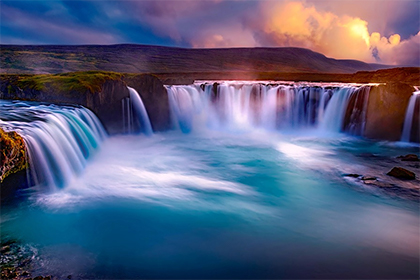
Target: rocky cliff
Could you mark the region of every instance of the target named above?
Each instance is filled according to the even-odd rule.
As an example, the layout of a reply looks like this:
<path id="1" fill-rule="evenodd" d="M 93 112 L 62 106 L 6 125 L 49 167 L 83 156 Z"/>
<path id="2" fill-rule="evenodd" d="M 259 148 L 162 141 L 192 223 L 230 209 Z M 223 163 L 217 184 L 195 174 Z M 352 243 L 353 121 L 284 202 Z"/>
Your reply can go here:
<path id="1" fill-rule="evenodd" d="M 170 129 L 171 127 L 170 113 L 169 102 L 166 89 L 164 87 L 163 83 L 157 77 L 153 75 L 143 74 L 129 74 L 124 77 L 124 80 L 128 86 L 133 88 L 139 93 L 148 112 L 151 123 L 154 131 L 162 131 Z"/>
<path id="2" fill-rule="evenodd" d="M 406 109 L 410 98 L 415 89 L 411 86 L 403 83 L 396 82 L 372 87 L 369 94 L 366 117 L 366 124 L 364 134 L 365 137 L 374 139 L 396 141 L 400 140 L 403 127 Z"/>
<path id="3" fill-rule="evenodd" d="M 145 74 L 128 74 L 124 75 L 119 73 L 89 71 L 87 72 L 79 72 L 51 75 L 0 75 L 0 99 L 15 99 L 62 104 L 76 104 L 84 106 L 93 111 L 101 121 L 108 133 L 113 134 L 123 132 L 122 117 L 122 99 L 129 97 L 129 92 L 126 85 L 134 88 L 140 94 L 149 114 L 152 126 L 155 131 L 160 131 L 170 129 L 170 120 L 169 103 L 166 91 L 162 83 L 156 76 Z"/>
<path id="4" fill-rule="evenodd" d="M 107 131 L 111 134 L 123 132 L 122 117 L 122 100 L 130 95 L 126 85 L 134 88 L 141 96 L 147 110 L 154 130 L 159 132 L 171 128 L 169 104 L 166 91 L 160 79 L 153 75 L 145 74 L 124 74 L 109 72 L 88 71 L 51 75 L 0 75 L 0 99 L 17 99 L 49 102 L 63 104 L 78 104 L 89 108 L 99 117 Z M 357 133 L 369 138 L 395 141 L 400 139 L 406 110 L 409 98 L 414 90 L 413 86 L 399 82 L 391 82 L 384 85 L 373 86 L 370 91 L 368 99 L 365 130 Z M 351 101 L 361 109 L 362 103 L 357 99 Z M 347 112 L 347 120 L 350 116 L 358 117 L 352 112 Z M 389 70 L 380 70 L 385 73 L 395 73 Z M 375 71 L 372 76 L 380 75 Z M 343 130 L 348 130 L 345 124 Z M 419 133 L 414 130 L 414 134 Z"/>
<path id="5" fill-rule="evenodd" d="M 80 72 L 52 75 L 0 75 L 0 99 L 15 99 L 62 104 L 76 104 L 84 106 L 92 110 L 99 118 L 108 132 L 112 134 L 122 132 L 122 111 L 121 100 L 129 96 L 129 93 L 125 83 L 122 79 L 122 74 L 109 72 L 91 72 Z"/>
<path id="6" fill-rule="evenodd" d="M 0 128 L 0 156 L 0 182 L 3 183 L 3 180 L 8 176 L 12 174 L 20 171 L 26 169 L 27 165 L 25 144 L 23 138 L 17 133 L 13 131 L 7 132 Z"/>

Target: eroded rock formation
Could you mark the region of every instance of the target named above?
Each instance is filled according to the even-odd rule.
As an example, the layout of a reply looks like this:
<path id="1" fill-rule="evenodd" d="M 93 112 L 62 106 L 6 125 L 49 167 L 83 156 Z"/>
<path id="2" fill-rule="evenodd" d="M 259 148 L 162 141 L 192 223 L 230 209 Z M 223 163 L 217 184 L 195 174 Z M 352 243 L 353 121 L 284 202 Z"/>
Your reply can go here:
<path id="1" fill-rule="evenodd" d="M 27 165 L 25 144 L 23 138 L 17 133 L 13 131 L 7 132 L 0 128 L 0 151 L 1 155 L 0 160 L 0 183 L 9 175 L 20 171 L 26 169 Z"/>

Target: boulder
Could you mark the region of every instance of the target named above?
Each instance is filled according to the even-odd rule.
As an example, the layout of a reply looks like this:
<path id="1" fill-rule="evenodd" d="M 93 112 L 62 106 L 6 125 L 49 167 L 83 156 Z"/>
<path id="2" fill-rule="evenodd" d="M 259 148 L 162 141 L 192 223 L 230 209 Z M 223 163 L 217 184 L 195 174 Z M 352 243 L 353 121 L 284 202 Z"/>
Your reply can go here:
<path id="1" fill-rule="evenodd" d="M 342 176 L 347 177 L 357 178 L 361 176 L 361 175 L 353 173 L 349 173 L 351 174 L 345 174 Z"/>
<path id="2" fill-rule="evenodd" d="M 3 180 L 8 176 L 12 174 L 27 169 L 26 152 L 25 143 L 22 137 L 17 133 L 13 131 L 7 132 L 0 128 L 0 183 L 3 183 Z"/>
<path id="3" fill-rule="evenodd" d="M 405 179 L 412 180 L 416 178 L 415 174 L 412 172 L 408 170 L 401 167 L 394 167 L 393 169 L 386 174 L 400 179 Z"/>
<path id="4" fill-rule="evenodd" d="M 417 155 L 413 154 L 408 154 L 404 156 L 402 156 L 396 157 L 402 161 L 420 161 Z"/>
<path id="5" fill-rule="evenodd" d="M 364 181 L 368 181 L 377 180 L 377 178 L 373 176 L 364 176 L 360 179 Z"/>

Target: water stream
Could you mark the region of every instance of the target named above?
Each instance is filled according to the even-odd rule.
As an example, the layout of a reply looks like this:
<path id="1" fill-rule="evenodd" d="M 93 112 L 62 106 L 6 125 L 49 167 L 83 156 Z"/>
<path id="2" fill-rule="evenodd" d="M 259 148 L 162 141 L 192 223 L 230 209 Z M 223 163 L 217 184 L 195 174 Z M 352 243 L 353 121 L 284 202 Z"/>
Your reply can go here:
<path id="1" fill-rule="evenodd" d="M 2 240 L 14 239 L 34 252 L 31 271 L 35 275 L 53 275 L 60 279 L 72 274 L 72 279 L 209 278 L 364 278 L 419 278 L 419 200 L 401 197 L 342 175 L 349 173 L 372 175 L 388 180 L 386 172 L 399 155 L 418 152 L 418 146 L 403 143 L 375 142 L 348 134 L 343 126 L 348 101 L 360 85 L 314 87 L 289 85 L 268 86 L 221 84 L 215 94 L 212 83 L 184 86 L 167 87 L 175 130 L 149 135 L 122 135 L 107 137 L 91 112 L 84 108 L 1 101 L 2 127 L 16 129 L 25 136 L 43 127 L 45 134 L 65 135 L 67 139 L 76 138 L 67 145 L 64 136 L 57 138 L 63 154 L 57 154 L 76 174 L 52 191 L 40 188 L 21 191 L 19 202 L 1 204 L 1 220 Z M 46 166 L 55 174 L 60 164 Z M 87 134 L 85 142 L 80 130 Z"/>

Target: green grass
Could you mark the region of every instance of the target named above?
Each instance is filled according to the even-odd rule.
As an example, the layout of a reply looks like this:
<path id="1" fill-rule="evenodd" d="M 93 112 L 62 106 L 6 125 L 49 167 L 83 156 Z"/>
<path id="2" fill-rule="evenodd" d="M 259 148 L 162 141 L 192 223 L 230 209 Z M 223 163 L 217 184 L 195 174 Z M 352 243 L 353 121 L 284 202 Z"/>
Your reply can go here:
<path id="1" fill-rule="evenodd" d="M 86 71 L 84 72 L 75 72 L 59 74 L 24 75 L 1 75 L 11 82 L 11 84 L 18 86 L 19 88 L 32 89 L 38 91 L 49 89 L 59 92 L 84 91 L 88 91 L 92 93 L 100 92 L 102 84 L 109 80 L 117 80 L 121 79 L 122 73 L 98 71 Z"/>

